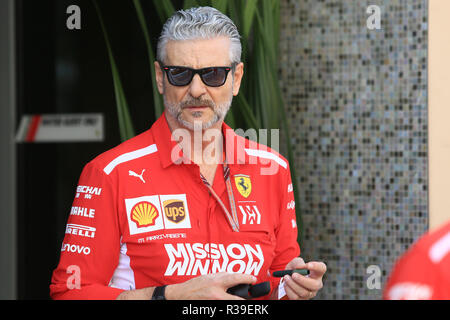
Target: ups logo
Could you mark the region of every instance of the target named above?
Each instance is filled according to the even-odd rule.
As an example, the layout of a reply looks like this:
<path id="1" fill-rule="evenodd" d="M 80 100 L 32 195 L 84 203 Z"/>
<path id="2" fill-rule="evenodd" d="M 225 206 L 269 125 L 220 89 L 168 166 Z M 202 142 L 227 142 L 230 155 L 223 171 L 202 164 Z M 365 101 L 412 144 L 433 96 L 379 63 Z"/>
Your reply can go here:
<path id="1" fill-rule="evenodd" d="M 184 202 L 179 200 L 167 200 L 163 202 L 164 212 L 167 218 L 171 221 L 175 223 L 179 223 L 185 219 L 185 211 Z"/>

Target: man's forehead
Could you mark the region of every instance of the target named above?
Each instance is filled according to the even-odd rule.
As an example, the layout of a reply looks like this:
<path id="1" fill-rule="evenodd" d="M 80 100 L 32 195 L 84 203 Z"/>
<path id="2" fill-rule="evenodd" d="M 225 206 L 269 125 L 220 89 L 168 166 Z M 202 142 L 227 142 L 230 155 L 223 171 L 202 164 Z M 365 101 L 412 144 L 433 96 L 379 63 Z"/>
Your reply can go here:
<path id="1" fill-rule="evenodd" d="M 231 40 L 226 37 L 216 37 L 209 39 L 177 40 L 169 40 L 166 45 L 166 64 L 171 65 L 177 65 L 188 66 L 194 68 L 199 68 L 211 66 L 227 66 L 231 64 L 230 57 L 230 50 Z"/>

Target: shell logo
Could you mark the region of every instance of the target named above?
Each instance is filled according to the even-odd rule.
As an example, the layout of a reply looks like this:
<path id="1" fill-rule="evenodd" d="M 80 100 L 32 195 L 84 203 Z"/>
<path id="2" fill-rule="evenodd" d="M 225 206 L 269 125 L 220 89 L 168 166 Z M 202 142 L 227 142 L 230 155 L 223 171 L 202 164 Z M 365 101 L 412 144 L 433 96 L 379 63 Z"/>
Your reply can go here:
<path id="1" fill-rule="evenodd" d="M 151 202 L 143 201 L 138 203 L 132 208 L 131 213 L 131 220 L 136 223 L 138 228 L 151 226 L 155 225 L 155 221 L 159 214 L 157 209 Z"/>

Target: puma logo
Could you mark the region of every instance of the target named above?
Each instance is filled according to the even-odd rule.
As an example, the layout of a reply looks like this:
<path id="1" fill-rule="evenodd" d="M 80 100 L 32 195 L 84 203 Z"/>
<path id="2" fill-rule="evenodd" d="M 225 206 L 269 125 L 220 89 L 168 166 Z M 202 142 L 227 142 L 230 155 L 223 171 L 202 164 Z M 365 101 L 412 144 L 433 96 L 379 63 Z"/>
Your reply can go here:
<path id="1" fill-rule="evenodd" d="M 129 170 L 129 175 L 132 176 L 139 178 L 143 183 L 147 183 L 146 182 L 143 177 L 143 175 L 145 171 L 145 169 L 143 169 L 140 175 L 139 175 L 133 171 L 131 170 Z"/>

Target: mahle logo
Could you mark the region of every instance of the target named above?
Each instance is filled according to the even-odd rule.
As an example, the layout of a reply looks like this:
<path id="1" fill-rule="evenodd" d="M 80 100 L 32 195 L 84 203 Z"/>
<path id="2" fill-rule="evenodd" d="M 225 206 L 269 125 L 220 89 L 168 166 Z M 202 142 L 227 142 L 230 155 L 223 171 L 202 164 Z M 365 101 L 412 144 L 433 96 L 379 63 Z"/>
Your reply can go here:
<path id="1" fill-rule="evenodd" d="M 179 200 L 167 200 L 163 202 L 163 209 L 166 216 L 169 220 L 175 223 L 179 223 L 185 219 L 185 211 L 184 202 Z"/>
<path id="2" fill-rule="evenodd" d="M 152 226 L 155 224 L 155 220 L 159 215 L 158 211 L 154 205 L 147 201 L 143 201 L 138 203 L 132 208 L 131 215 L 131 220 L 136 223 L 138 228 Z"/>

